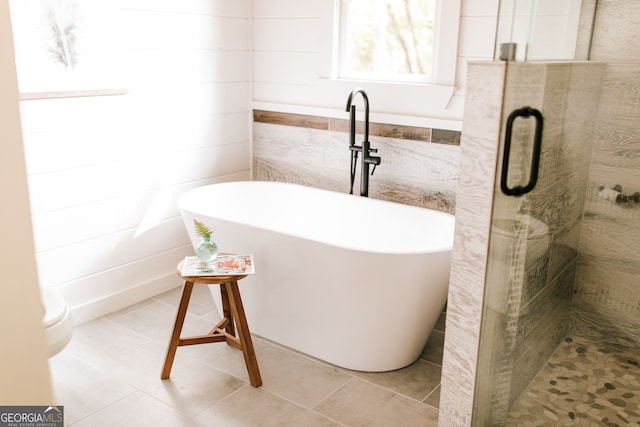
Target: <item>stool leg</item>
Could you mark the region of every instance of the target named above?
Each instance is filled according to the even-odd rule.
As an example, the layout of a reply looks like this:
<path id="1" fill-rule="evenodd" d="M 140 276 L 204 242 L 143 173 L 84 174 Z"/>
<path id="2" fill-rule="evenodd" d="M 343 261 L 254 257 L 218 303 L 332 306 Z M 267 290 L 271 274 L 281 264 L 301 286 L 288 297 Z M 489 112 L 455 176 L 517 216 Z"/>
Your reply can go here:
<path id="1" fill-rule="evenodd" d="M 189 302 L 194 284 L 193 282 L 186 281 L 184 285 L 180 302 L 177 312 L 173 330 L 169 341 L 168 348 L 163 368 L 161 375 L 161 379 L 165 379 L 169 378 L 176 352 L 180 339 L 182 329 L 187 312 Z"/>
<path id="2" fill-rule="evenodd" d="M 257 387 L 262 386 L 262 381 L 257 360 L 247 322 L 237 282 L 234 280 L 224 284 L 228 295 L 231 309 L 235 319 L 243 353 L 251 385 Z"/>
<path id="3" fill-rule="evenodd" d="M 221 282 L 220 287 L 221 297 L 223 313 L 223 317 L 227 319 L 227 323 L 225 327 L 226 332 L 235 337 L 235 332 L 234 319 L 231 312 L 228 295 L 225 284 Z"/>

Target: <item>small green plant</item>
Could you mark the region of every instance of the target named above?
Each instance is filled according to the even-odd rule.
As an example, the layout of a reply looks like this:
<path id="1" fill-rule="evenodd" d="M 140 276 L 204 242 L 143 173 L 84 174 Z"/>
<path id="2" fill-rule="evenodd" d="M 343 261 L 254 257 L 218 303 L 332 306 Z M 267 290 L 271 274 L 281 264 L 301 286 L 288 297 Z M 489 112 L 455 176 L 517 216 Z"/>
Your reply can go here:
<path id="1" fill-rule="evenodd" d="M 213 233 L 213 231 L 206 225 L 205 224 L 194 219 L 194 225 L 195 231 L 197 235 L 203 238 L 210 238 Z"/>

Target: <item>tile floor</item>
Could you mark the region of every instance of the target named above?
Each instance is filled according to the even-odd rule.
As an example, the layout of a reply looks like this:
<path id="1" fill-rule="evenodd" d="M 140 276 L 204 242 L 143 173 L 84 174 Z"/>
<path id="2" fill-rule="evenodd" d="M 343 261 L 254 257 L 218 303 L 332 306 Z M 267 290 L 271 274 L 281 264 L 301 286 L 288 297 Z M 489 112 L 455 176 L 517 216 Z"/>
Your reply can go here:
<path id="1" fill-rule="evenodd" d="M 51 371 L 59 399 L 64 406 L 67 424 L 71 426 L 230 426 L 367 426 L 437 426 L 444 321 L 439 322 L 421 358 L 409 367 L 388 373 L 363 373 L 342 369 L 257 337 L 254 342 L 264 384 L 258 389 L 249 384 L 241 351 L 219 343 L 178 348 L 170 380 L 160 380 L 160 372 L 181 289 L 178 288 L 90 322 L 77 326 L 71 342 L 65 350 L 51 359 Z M 204 286 L 195 286 L 182 335 L 206 333 L 218 318 L 210 294 Z"/>

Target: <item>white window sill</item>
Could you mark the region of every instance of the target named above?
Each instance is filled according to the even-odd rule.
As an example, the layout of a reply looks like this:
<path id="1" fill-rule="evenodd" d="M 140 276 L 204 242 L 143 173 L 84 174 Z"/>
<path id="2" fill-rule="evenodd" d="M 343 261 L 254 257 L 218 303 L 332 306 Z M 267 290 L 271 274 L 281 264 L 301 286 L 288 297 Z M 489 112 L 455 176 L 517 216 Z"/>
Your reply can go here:
<path id="1" fill-rule="evenodd" d="M 452 110 L 451 105 L 456 87 L 442 85 L 354 80 L 321 78 L 319 83 L 323 91 L 330 93 L 331 97 L 341 101 L 346 113 L 346 102 L 349 94 L 355 87 L 362 87 L 367 93 L 370 105 L 370 120 L 385 123 L 399 124 L 438 128 L 452 130 L 461 130 L 461 124 L 457 112 Z M 356 100 L 357 111 L 362 112 L 363 104 L 361 100 Z"/>

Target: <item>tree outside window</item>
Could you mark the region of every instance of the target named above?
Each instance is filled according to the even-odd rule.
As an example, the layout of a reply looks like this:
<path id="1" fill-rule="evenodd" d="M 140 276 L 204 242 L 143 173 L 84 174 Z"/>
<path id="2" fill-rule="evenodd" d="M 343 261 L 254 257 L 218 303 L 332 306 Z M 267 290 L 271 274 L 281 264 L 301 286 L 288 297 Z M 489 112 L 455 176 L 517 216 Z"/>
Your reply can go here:
<path id="1" fill-rule="evenodd" d="M 341 46 L 340 77 L 345 78 L 400 81 L 429 81 L 431 73 L 436 0 L 343 0 L 341 22 Z"/>

